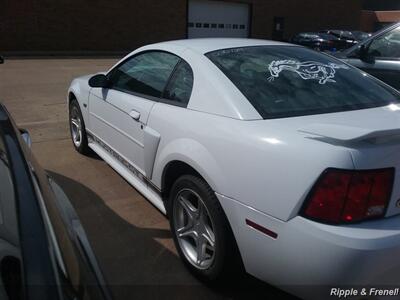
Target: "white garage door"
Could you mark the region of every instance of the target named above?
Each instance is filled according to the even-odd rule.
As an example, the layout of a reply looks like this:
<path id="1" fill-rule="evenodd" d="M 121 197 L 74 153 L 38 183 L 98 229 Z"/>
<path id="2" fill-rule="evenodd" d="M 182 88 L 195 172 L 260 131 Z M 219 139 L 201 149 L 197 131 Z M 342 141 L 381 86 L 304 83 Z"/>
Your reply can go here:
<path id="1" fill-rule="evenodd" d="M 214 37 L 228 37 L 247 38 L 249 35 L 249 4 L 233 3 L 221 1 L 193 0 L 189 0 L 188 25 L 188 37 L 191 38 Z"/>

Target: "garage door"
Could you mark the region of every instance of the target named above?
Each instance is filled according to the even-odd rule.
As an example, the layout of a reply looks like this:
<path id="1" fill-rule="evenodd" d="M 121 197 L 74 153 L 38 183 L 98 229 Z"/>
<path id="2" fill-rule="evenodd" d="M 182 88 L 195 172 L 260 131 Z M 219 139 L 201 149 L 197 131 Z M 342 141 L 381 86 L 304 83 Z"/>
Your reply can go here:
<path id="1" fill-rule="evenodd" d="M 249 35 L 249 21 L 250 9 L 248 4 L 237 3 L 233 3 L 221 1 L 189 0 L 188 25 L 188 37 L 191 38 L 214 37 L 228 37 L 247 38 Z"/>

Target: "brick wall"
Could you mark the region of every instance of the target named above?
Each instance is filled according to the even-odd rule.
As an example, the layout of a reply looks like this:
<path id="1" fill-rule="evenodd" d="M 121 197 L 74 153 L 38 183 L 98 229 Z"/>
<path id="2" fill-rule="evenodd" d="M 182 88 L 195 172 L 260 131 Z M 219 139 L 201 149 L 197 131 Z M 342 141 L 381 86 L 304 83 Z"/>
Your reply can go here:
<path id="1" fill-rule="evenodd" d="M 288 39 L 298 32 L 311 31 L 317 31 L 325 29 L 343 29 L 354 30 L 359 29 L 361 14 L 361 0 L 273 0 L 254 0 L 245 2 L 253 3 L 252 37 L 259 38 L 270 38 L 272 35 L 274 17 L 284 17 L 284 39 Z"/>
<path id="2" fill-rule="evenodd" d="M 364 10 L 379 11 L 398 10 L 400 10 L 400 1 L 398 0 L 364 0 L 363 7 Z"/>
<path id="3" fill-rule="evenodd" d="M 153 42 L 182 38 L 186 38 L 187 0 L 119 0 L 115 1 L 105 0 L 20 0 L 16 1 L 2 1 L 0 13 L 0 53 L 61 53 L 126 52 L 145 44 Z M 238 2 L 244 2 L 252 4 L 252 27 L 251 36 L 257 38 L 271 38 L 274 17 L 285 17 L 284 38 L 288 38 L 299 31 L 314 31 L 326 28 L 337 28 L 356 29 L 360 26 L 361 10 L 361 0 L 231 0 Z"/>
<path id="4" fill-rule="evenodd" d="M 52 52 L 121 51 L 131 50 L 141 45 L 158 41 L 182 38 L 186 36 L 186 17 L 187 7 L 186 0 L 118 0 L 114 1 L 106 0 L 18 0 L 16 1 L 3 1 L 0 11 L 0 52 L 14 51 L 45 52 Z"/>

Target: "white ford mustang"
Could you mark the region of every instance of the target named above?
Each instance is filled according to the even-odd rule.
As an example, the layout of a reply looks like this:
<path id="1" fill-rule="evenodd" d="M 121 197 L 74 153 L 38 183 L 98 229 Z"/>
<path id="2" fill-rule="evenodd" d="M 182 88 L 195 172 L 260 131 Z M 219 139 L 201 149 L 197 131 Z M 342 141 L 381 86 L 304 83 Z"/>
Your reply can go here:
<path id="1" fill-rule="evenodd" d="M 68 96 L 71 133 L 75 149 L 84 154 L 91 148 L 169 218 L 174 240 L 180 256 L 191 271 L 205 280 L 220 280 L 241 263 L 249 274 L 294 293 L 302 286 L 313 285 L 328 286 L 346 284 L 380 284 L 399 283 L 400 254 L 400 96 L 395 90 L 359 70 L 331 57 L 298 46 L 268 41 L 240 39 L 200 39 L 167 42 L 146 46 L 131 53 L 105 73 L 75 79 L 70 86 Z"/>

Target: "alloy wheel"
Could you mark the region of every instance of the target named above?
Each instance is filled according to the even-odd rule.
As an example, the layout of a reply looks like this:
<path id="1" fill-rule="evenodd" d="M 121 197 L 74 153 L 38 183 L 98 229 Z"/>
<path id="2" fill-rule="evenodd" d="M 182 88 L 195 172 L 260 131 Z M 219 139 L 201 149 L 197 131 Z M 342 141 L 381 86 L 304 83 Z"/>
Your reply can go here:
<path id="1" fill-rule="evenodd" d="M 188 261 L 197 268 L 203 270 L 209 268 L 212 264 L 215 258 L 216 244 L 216 240 L 214 232 L 214 225 L 206 206 L 200 196 L 194 191 L 190 189 L 183 189 L 178 193 L 173 205 L 173 220 L 174 228 L 180 248 Z"/>
<path id="2" fill-rule="evenodd" d="M 79 148 L 82 142 L 82 124 L 81 119 L 79 115 L 79 113 L 76 107 L 72 107 L 70 119 L 71 132 L 74 145 L 78 148 Z"/>

